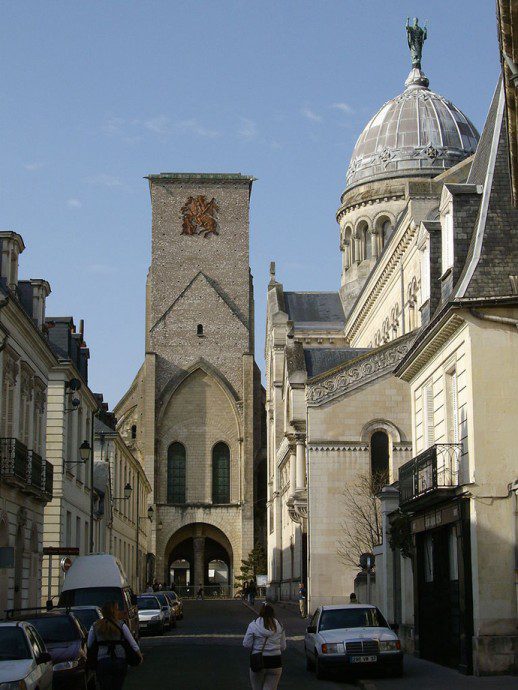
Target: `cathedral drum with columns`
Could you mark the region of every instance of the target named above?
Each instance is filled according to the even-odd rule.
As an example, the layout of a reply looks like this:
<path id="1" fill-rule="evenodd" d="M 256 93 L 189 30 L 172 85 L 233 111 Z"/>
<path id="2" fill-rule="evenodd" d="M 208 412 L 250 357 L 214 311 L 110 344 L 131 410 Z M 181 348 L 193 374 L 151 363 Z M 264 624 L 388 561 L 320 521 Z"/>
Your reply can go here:
<path id="1" fill-rule="evenodd" d="M 249 264 L 249 203 L 253 178 L 239 174 L 163 173 L 149 176 L 152 208 L 152 256 L 147 285 L 145 360 L 134 381 L 116 409 L 120 431 L 139 456 L 153 488 L 154 521 L 149 552 L 149 576 L 193 591 L 201 586 L 231 596 L 235 575 L 257 541 L 254 535 L 254 479 L 261 460 L 261 378 L 254 359 L 253 288 Z"/>

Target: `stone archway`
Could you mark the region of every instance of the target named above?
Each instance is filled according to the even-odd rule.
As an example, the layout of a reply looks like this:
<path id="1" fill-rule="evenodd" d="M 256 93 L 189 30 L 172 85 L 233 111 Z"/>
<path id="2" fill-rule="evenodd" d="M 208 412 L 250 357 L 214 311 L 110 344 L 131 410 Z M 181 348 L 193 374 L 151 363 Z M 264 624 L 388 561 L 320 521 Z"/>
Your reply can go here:
<path id="1" fill-rule="evenodd" d="M 232 594 L 233 578 L 233 551 L 230 541 L 223 531 L 212 525 L 205 523 L 192 523 L 177 530 L 170 538 L 166 546 L 164 555 L 165 575 L 165 581 L 172 584 L 186 596 L 193 596 L 200 586 L 210 593 L 227 596 Z"/>

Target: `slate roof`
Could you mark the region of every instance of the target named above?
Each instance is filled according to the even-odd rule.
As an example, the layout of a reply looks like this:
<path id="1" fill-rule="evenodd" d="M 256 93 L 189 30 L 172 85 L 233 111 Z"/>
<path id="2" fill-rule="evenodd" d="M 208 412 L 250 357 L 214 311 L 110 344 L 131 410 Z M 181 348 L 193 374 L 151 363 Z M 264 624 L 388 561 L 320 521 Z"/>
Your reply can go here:
<path id="1" fill-rule="evenodd" d="M 117 431 L 107 425 L 102 421 L 96 417 L 94 420 L 94 433 L 104 433 L 113 435 L 117 435 Z"/>
<path id="2" fill-rule="evenodd" d="M 502 82 L 499 81 L 484 129 L 479 150 L 477 150 L 468 182 L 485 185 L 477 219 L 473 228 L 465 228 L 472 233 L 466 262 L 454 292 L 458 298 L 502 297 L 512 294 L 509 276 L 517 273 L 518 245 L 518 210 L 513 205 L 509 164 L 508 137 L 506 123 Z"/>
<path id="3" fill-rule="evenodd" d="M 294 322 L 295 326 L 299 325 L 305 328 L 331 328 L 342 329 L 345 323 L 345 317 L 341 300 L 338 292 L 284 292 L 284 301 L 286 310 L 290 320 Z"/>
<path id="4" fill-rule="evenodd" d="M 304 355 L 308 377 L 310 378 L 318 375 L 356 358 L 362 354 L 369 351 L 368 349 L 354 348 L 304 348 Z"/>

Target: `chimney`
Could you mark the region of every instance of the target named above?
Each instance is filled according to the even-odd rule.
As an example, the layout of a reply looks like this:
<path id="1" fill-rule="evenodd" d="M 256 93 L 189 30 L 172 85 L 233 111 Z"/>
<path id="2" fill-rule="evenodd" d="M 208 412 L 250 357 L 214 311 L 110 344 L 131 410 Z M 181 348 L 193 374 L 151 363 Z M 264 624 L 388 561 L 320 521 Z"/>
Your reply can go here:
<path id="1" fill-rule="evenodd" d="M 1 262 L 0 265 L 0 277 L 6 281 L 8 287 L 12 290 L 16 290 L 18 283 L 18 257 L 24 251 L 25 247 L 22 237 L 18 234 L 12 231 L 0 231 Z"/>
<path id="2" fill-rule="evenodd" d="M 46 299 L 51 292 L 50 284 L 46 281 L 42 279 L 30 279 L 30 283 L 32 287 L 32 318 L 40 330 L 45 322 L 45 315 Z"/>

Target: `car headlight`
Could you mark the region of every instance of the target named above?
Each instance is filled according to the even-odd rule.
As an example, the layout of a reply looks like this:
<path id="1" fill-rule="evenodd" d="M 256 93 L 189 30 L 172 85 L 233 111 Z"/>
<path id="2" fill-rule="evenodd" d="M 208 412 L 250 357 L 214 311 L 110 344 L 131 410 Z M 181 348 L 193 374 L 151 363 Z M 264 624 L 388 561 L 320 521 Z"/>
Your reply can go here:
<path id="1" fill-rule="evenodd" d="M 344 647 L 343 643 L 323 643 L 322 646 L 322 654 L 344 654 Z"/>
<path id="2" fill-rule="evenodd" d="M 400 640 L 387 640 L 385 641 L 380 641 L 379 646 L 381 652 L 394 651 L 398 651 L 401 649 L 401 645 Z"/>
<path id="3" fill-rule="evenodd" d="M 53 670 L 56 671 L 69 670 L 75 668 L 79 666 L 79 660 L 73 660 L 71 661 L 59 662 L 53 666 Z"/>
<path id="4" fill-rule="evenodd" d="M 149 619 L 152 621 L 159 621 L 161 618 L 161 614 L 156 614 L 158 615 L 154 615 Z"/>
<path id="5" fill-rule="evenodd" d="M 0 683 L 0 690 L 27 690 L 27 686 L 24 680 L 22 680 Z"/>

